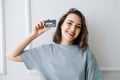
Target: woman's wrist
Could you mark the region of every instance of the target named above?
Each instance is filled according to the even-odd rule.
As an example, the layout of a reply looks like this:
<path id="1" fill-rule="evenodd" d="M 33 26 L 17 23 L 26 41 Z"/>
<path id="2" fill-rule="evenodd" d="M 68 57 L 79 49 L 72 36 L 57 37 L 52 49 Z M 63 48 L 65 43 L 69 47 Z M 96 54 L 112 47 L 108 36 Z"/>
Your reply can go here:
<path id="1" fill-rule="evenodd" d="M 37 38 L 37 36 L 31 33 L 31 35 L 30 33 L 28 37 L 33 40 L 33 39 Z"/>

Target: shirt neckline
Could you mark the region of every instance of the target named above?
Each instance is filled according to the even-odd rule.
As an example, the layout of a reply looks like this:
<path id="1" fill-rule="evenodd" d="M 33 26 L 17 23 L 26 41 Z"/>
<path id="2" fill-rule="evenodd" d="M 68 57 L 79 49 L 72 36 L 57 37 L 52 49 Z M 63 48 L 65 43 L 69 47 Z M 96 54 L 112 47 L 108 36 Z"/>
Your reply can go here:
<path id="1" fill-rule="evenodd" d="M 72 49 L 76 47 L 76 48 L 80 46 L 76 45 L 66 45 L 55 43 L 53 43 L 61 48 L 68 49 Z"/>

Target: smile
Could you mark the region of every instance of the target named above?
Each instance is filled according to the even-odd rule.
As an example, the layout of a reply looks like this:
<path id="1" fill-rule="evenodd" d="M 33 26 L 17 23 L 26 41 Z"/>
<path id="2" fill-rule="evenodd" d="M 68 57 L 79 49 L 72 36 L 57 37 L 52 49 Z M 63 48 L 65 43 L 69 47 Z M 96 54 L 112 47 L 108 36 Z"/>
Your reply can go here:
<path id="1" fill-rule="evenodd" d="M 75 34 L 75 33 L 67 31 L 67 34 L 71 36 L 74 36 Z"/>

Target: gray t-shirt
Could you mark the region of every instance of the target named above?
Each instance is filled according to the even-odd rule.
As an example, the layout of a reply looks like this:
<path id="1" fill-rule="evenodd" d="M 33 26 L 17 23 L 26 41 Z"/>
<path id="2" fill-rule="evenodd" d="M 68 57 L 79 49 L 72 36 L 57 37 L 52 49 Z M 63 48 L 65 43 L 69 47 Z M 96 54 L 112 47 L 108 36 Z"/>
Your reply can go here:
<path id="1" fill-rule="evenodd" d="M 67 46 L 65 45 L 57 44 L 53 43 L 55 44 L 50 43 L 52 44 L 48 44 L 42 45 L 40 46 L 29 50 L 25 50 L 21 55 L 25 64 L 28 70 L 29 69 L 35 69 L 43 75 L 46 79 L 47 80 L 103 80 L 103 77 L 100 70 L 95 58 L 95 57 L 92 52 L 89 48 L 89 47 L 84 51 L 83 51 L 78 47 L 80 46 L 74 45 Z"/>

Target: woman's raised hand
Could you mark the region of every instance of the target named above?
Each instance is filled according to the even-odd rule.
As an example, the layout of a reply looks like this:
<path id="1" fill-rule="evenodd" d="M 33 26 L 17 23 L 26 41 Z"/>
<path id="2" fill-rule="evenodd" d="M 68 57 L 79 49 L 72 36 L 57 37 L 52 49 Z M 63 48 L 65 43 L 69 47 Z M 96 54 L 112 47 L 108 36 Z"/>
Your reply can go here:
<path id="1" fill-rule="evenodd" d="M 40 23 L 35 26 L 31 34 L 33 34 L 31 35 L 35 37 L 35 38 L 42 34 L 43 33 L 50 29 L 50 27 L 45 28 L 47 27 L 43 26 L 46 24 L 45 23 L 44 21 L 40 21 Z"/>

